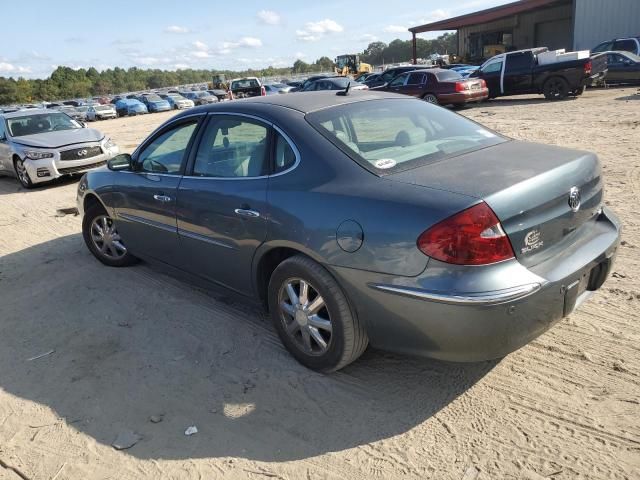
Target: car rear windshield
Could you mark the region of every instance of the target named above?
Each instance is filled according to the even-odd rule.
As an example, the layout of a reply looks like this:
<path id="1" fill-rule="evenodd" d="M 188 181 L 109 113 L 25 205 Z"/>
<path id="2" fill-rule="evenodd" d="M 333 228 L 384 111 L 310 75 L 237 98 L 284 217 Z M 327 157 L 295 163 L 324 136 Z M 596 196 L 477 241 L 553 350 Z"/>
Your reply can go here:
<path id="1" fill-rule="evenodd" d="M 241 80 L 237 80 L 232 82 L 231 89 L 250 88 L 256 88 L 260 86 L 258 80 L 256 79 L 243 79 Z"/>
<path id="2" fill-rule="evenodd" d="M 464 78 L 458 72 L 449 70 L 450 71 L 446 71 L 438 72 L 435 74 L 439 82 L 444 82 L 461 80 Z"/>
<path id="3" fill-rule="evenodd" d="M 57 112 L 56 113 L 38 114 L 11 118 L 7 119 L 7 126 L 11 136 L 16 137 L 38 134 L 52 131 L 76 129 L 81 128 L 79 124 L 72 119 L 67 114 Z"/>
<path id="4" fill-rule="evenodd" d="M 96 111 L 103 111 L 112 110 L 112 107 L 105 105 L 103 106 L 96 106 L 94 107 Z"/>
<path id="5" fill-rule="evenodd" d="M 384 175 L 413 168 L 501 143 L 508 140 L 470 120 L 445 109 L 414 99 L 383 99 L 346 104 L 317 111 L 306 115 L 307 121 L 330 141 L 367 169 L 379 175 Z"/>

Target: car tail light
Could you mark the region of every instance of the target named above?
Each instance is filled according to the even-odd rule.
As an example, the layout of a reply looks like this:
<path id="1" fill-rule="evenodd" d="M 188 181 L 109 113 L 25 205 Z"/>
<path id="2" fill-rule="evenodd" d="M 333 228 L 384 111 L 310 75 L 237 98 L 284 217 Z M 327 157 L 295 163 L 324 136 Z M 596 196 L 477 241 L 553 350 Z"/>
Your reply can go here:
<path id="1" fill-rule="evenodd" d="M 425 231 L 418 237 L 417 246 L 423 253 L 435 259 L 448 263 L 462 265 L 484 265 L 514 258 L 513 248 L 496 215 L 486 203 L 482 202 L 442 221 Z"/>
<path id="2" fill-rule="evenodd" d="M 592 70 L 592 61 L 590 60 L 586 62 L 584 66 L 584 72 L 586 75 L 590 75 Z"/>
<path id="3" fill-rule="evenodd" d="M 458 92 L 462 92 L 468 89 L 468 85 L 466 83 L 462 82 L 456 82 L 455 85 L 455 91 Z"/>
<path id="4" fill-rule="evenodd" d="M 266 96 L 266 90 L 264 86 L 261 86 L 261 96 Z"/>

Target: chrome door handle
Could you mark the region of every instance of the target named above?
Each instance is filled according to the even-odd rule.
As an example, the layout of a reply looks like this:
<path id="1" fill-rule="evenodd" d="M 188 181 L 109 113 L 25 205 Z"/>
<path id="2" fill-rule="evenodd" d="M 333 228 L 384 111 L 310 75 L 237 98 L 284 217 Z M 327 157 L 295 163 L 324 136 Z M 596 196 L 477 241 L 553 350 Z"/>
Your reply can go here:
<path id="1" fill-rule="evenodd" d="M 162 202 L 169 202 L 171 201 L 171 197 L 164 195 L 158 194 L 156 194 L 152 197 L 156 200 Z"/>
<path id="2" fill-rule="evenodd" d="M 256 211 L 248 209 L 236 209 L 234 210 L 237 215 L 254 218 L 260 217 L 260 213 Z"/>

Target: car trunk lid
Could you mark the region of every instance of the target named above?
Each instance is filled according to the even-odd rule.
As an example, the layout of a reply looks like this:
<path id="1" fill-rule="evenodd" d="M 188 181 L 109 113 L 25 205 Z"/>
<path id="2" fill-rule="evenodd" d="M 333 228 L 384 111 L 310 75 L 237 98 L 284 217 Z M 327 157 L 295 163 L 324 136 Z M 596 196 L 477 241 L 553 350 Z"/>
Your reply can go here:
<path id="1" fill-rule="evenodd" d="M 596 215 L 602 204 L 603 186 L 599 161 L 593 153 L 515 141 L 509 141 L 484 149 L 435 162 L 414 169 L 388 175 L 387 179 L 469 195 L 486 202 L 497 215 L 512 244 L 516 256 L 521 263 L 530 267 L 555 255 L 574 239 L 578 229 Z"/>

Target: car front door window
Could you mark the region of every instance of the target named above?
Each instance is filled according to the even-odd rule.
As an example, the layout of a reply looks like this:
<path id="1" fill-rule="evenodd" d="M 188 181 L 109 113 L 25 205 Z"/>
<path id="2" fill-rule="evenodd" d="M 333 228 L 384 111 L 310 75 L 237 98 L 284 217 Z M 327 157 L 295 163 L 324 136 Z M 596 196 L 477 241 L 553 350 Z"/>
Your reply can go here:
<path id="1" fill-rule="evenodd" d="M 502 61 L 498 61 L 490 64 L 486 66 L 481 71 L 485 74 L 501 72 L 503 63 Z"/>
<path id="2" fill-rule="evenodd" d="M 180 173 L 183 160 L 187 148 L 198 122 L 194 121 L 179 126 L 160 135 L 144 148 L 138 156 L 137 161 L 138 171 L 152 173 L 172 174 L 176 175 Z"/>
<path id="3" fill-rule="evenodd" d="M 397 88 L 403 86 L 407 80 L 408 74 L 403 74 L 399 76 L 392 80 L 389 86 Z"/>

